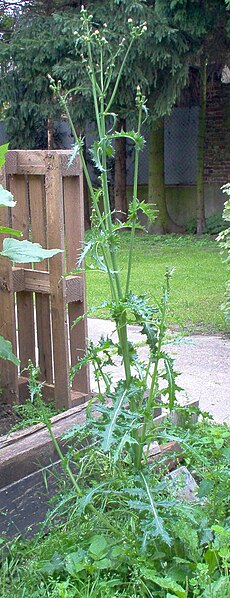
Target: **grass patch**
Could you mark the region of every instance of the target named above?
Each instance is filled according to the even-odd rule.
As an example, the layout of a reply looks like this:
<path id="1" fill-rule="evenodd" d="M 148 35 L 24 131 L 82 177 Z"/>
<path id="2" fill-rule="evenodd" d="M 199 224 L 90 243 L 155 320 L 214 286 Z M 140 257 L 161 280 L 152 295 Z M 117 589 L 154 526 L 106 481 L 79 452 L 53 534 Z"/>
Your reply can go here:
<path id="1" fill-rule="evenodd" d="M 201 333 L 226 331 L 226 324 L 220 307 L 223 300 L 225 290 L 226 270 L 221 260 L 220 252 L 215 240 L 205 236 L 201 238 L 190 236 L 167 235 L 163 237 L 152 235 L 144 235 L 136 238 L 131 287 L 133 292 L 137 294 L 146 294 L 154 304 L 154 298 L 159 299 L 166 267 L 174 269 L 171 288 L 171 296 L 168 323 L 169 327 L 178 327 L 187 333 L 200 331 Z M 100 306 L 109 296 L 109 287 L 106 275 L 99 272 L 87 272 L 87 300 L 89 308 Z M 119 262 L 122 280 L 125 284 L 127 256 L 129 244 L 130 233 L 122 233 L 119 242 Z M 107 308 L 95 310 L 95 317 L 108 318 L 109 314 Z"/>

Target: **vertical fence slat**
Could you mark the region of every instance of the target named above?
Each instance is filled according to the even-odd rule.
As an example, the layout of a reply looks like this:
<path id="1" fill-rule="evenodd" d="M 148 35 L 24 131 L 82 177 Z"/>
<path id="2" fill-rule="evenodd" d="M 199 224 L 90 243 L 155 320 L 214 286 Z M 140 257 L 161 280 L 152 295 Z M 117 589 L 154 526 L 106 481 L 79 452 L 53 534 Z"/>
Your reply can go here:
<path id="1" fill-rule="evenodd" d="M 52 354 L 51 334 L 50 311 L 50 302 L 49 297 L 38 293 L 35 294 L 36 308 L 37 334 L 38 346 L 39 365 L 41 374 L 41 379 L 49 383 L 53 383 Z M 46 228 L 45 201 L 44 176 L 30 175 L 28 179 L 29 187 L 30 207 L 32 231 L 32 241 L 40 243 L 43 247 L 47 247 Z M 36 270 L 48 270 L 48 265 L 47 260 L 36 264 Z"/>
<path id="2" fill-rule="evenodd" d="M 66 248 L 66 266 L 67 272 L 76 267 L 77 258 L 79 254 L 84 236 L 84 214 L 82 174 L 80 177 L 64 177 L 64 196 L 65 218 Z M 75 319 L 84 314 L 86 310 L 85 297 L 85 279 L 82 272 L 83 296 L 83 302 L 73 302 L 68 304 L 68 310 L 70 334 L 71 366 L 75 364 L 79 359 L 83 357 L 86 351 L 87 325 L 86 319 L 82 320 L 72 329 L 72 324 Z M 72 386 L 73 390 L 77 390 L 83 393 L 89 394 L 89 367 L 83 367 L 74 378 Z"/>
<path id="3" fill-rule="evenodd" d="M 12 273 L 12 267 L 10 262 L 5 258 L 0 257 L 1 268 L 0 273 L 0 335 L 12 343 L 12 349 L 15 355 L 17 350 L 16 345 L 16 333 L 15 312 L 13 286 Z M 9 404 L 17 403 L 19 399 L 18 384 L 18 374 L 17 367 L 12 362 L 0 359 L 0 388 L 3 389 L 3 400 Z M 1 207 L 0 210 L 0 225 L 5 227 L 9 226 L 9 213 L 7 208 Z M 6 188 L 6 179 L 4 169 L 0 174 L 0 183 Z M 4 236 L 2 234 L 0 243 L 1 249 Z"/>
<path id="4" fill-rule="evenodd" d="M 58 408 L 67 408 L 71 405 L 71 401 L 69 385 L 69 367 L 68 344 L 67 313 L 66 304 L 65 281 L 62 277 L 65 272 L 64 254 L 60 253 L 53 257 L 50 262 L 51 307 L 52 317 L 53 346 L 55 387 L 55 402 Z M 47 227 L 47 240 L 48 248 L 59 248 L 64 249 L 64 227 L 63 196 L 62 179 L 60 165 L 60 160 L 58 155 L 51 152 L 46 155 L 46 173 L 45 177 L 46 199 Z"/>
<path id="5" fill-rule="evenodd" d="M 25 370 L 28 364 L 28 360 L 31 359 L 34 364 L 35 362 L 35 341 L 34 318 L 33 296 L 31 292 L 24 291 L 17 294 L 18 333 L 19 351 L 19 355 L 21 363 L 21 370 Z M 12 212 L 12 227 L 18 229 L 23 233 L 23 239 L 29 240 L 30 234 L 30 222 L 27 195 L 27 189 L 25 176 L 12 176 L 10 179 L 10 189 L 17 203 Z M 25 268 L 31 267 L 30 263 L 21 266 Z"/>

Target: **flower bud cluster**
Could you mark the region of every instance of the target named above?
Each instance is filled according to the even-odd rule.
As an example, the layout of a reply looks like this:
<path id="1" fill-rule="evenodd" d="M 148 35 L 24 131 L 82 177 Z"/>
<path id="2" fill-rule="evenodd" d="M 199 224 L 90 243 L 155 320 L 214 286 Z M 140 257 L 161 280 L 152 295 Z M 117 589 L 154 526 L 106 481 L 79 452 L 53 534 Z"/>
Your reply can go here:
<path id="1" fill-rule="evenodd" d="M 143 107 L 144 106 L 146 102 L 146 98 L 144 94 L 141 93 L 141 90 L 139 85 L 138 84 L 137 88 L 135 101 L 137 108 Z"/>
<path id="2" fill-rule="evenodd" d="M 136 38 L 142 36 L 147 30 L 147 25 L 146 21 L 139 25 L 133 25 L 133 20 L 134 19 L 130 18 L 128 20 L 128 25 L 130 29 L 131 37 L 135 39 Z"/>
<path id="3" fill-rule="evenodd" d="M 61 80 L 58 80 L 56 84 L 56 82 L 53 77 L 49 74 L 47 76 L 50 82 L 50 86 L 49 86 L 52 91 L 56 94 L 60 94 L 61 90 L 61 85 L 62 87 Z"/>

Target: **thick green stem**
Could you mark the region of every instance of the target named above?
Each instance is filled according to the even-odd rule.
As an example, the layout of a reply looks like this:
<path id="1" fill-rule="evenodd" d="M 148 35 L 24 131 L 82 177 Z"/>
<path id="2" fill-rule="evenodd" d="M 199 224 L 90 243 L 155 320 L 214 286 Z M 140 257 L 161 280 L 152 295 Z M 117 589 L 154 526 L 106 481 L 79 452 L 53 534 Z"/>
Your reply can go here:
<path id="1" fill-rule="evenodd" d="M 127 278 L 126 283 L 126 297 L 128 294 L 130 285 L 130 281 L 132 265 L 132 261 L 134 245 L 135 237 L 135 231 L 137 216 L 137 198 L 138 178 L 139 156 L 139 148 L 136 144 L 135 148 L 135 152 L 134 175 L 133 198 L 133 216 L 131 233 L 130 246 L 128 262 Z M 138 136 L 141 130 L 142 116 L 142 106 L 139 107 L 138 124 Z"/>
<path id="2" fill-rule="evenodd" d="M 151 414 L 155 405 L 156 394 L 158 374 L 158 368 L 159 362 L 161 358 L 162 345 L 164 336 L 165 324 L 166 311 L 167 305 L 167 299 L 165 299 L 162 306 L 161 311 L 161 318 L 158 338 L 157 349 L 155 356 L 155 360 L 153 372 L 151 378 L 151 384 L 145 409 L 146 413 L 146 418 L 143 424 L 139 441 L 138 445 L 136 448 L 134 456 L 134 463 L 136 468 L 140 470 L 143 454 L 143 449 L 148 425 L 148 421 L 149 414 Z"/>
<path id="3" fill-rule="evenodd" d="M 117 78 L 116 81 L 111 97 L 107 105 L 107 107 L 105 113 L 106 114 L 108 113 L 115 98 L 120 81 L 124 68 L 126 62 L 132 46 L 133 44 L 134 38 L 132 38 L 129 45 L 125 55 Z"/>
<path id="4" fill-rule="evenodd" d="M 117 332 L 122 351 L 125 372 L 126 382 L 128 386 L 131 378 L 131 373 L 129 351 L 127 332 L 127 327 L 126 314 L 124 311 L 116 323 Z M 109 231 L 110 239 L 112 240 L 113 231 L 111 213 L 109 198 L 109 194 L 107 176 L 107 162 L 106 147 L 104 144 L 103 150 L 102 163 L 103 167 L 102 180 L 102 186 L 104 203 L 105 217 L 105 221 Z M 122 290 L 114 246 L 109 246 L 114 274 L 115 283 L 117 288 L 118 302 L 123 299 L 123 295 Z M 101 127 L 103 138 L 105 138 L 106 132 L 104 105 L 103 97 L 101 103 Z"/>
<path id="5" fill-rule="evenodd" d="M 94 190 L 90 178 L 85 160 L 84 154 L 77 133 L 66 102 L 61 95 L 59 97 L 62 105 L 63 105 L 73 134 L 75 142 L 79 147 L 79 153 L 82 163 L 83 169 L 88 187 L 89 189 L 93 207 L 94 208 L 102 230 L 106 233 L 106 229 L 99 209 L 97 199 L 96 201 Z M 109 260 L 106 254 L 106 250 L 102 247 L 102 251 L 109 278 L 111 294 L 114 301 L 116 297 L 115 289 L 113 281 L 110 270 Z"/>

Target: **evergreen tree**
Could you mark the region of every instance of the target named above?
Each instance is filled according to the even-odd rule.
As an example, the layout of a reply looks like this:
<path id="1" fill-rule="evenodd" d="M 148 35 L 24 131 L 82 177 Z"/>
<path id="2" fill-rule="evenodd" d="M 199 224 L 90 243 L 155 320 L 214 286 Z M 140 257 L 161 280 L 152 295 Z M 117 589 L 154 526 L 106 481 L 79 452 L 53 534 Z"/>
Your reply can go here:
<path id="1" fill-rule="evenodd" d="M 135 104 L 136 85 L 140 84 L 142 90 L 148 98 L 151 158 L 149 162 L 149 197 L 151 201 L 157 200 L 160 230 L 164 232 L 175 229 L 169 218 L 165 197 L 162 160 L 163 140 L 162 117 L 170 111 L 187 81 L 190 63 L 199 69 L 203 55 L 211 64 L 218 56 L 221 65 L 225 59 L 228 43 L 228 0 L 95 0 L 89 6 L 98 27 L 105 22 L 109 24 L 111 51 L 115 50 L 120 40 L 126 36 L 128 18 L 138 21 L 147 21 L 148 29 L 146 35 L 134 49 L 122 77 L 116 104 L 113 109 L 124 123 L 127 118 L 131 121 Z M 6 120 L 7 128 L 12 147 L 47 147 L 47 132 L 53 119 L 60 118 L 60 108 L 51 95 L 47 73 L 61 79 L 65 89 L 70 89 L 78 85 L 78 91 L 70 95 L 70 108 L 78 130 L 84 131 L 85 124 L 92 112 L 92 100 L 84 65 L 81 56 L 81 48 L 74 46 L 73 31 L 78 29 L 80 0 L 25 0 L 23 5 L 15 0 L 13 9 L 14 29 L 8 40 L 2 39 L 0 45 L 0 64 L 1 71 L 0 94 L 1 102 L 8 106 Z M 117 205 L 124 206 L 124 192 L 118 185 L 116 193 Z M 124 188 L 124 169 L 120 168 L 120 174 L 116 181 L 121 181 Z M 5 2 L 5 14 L 9 15 L 9 2 Z M 126 152 L 123 146 L 121 156 Z"/>

